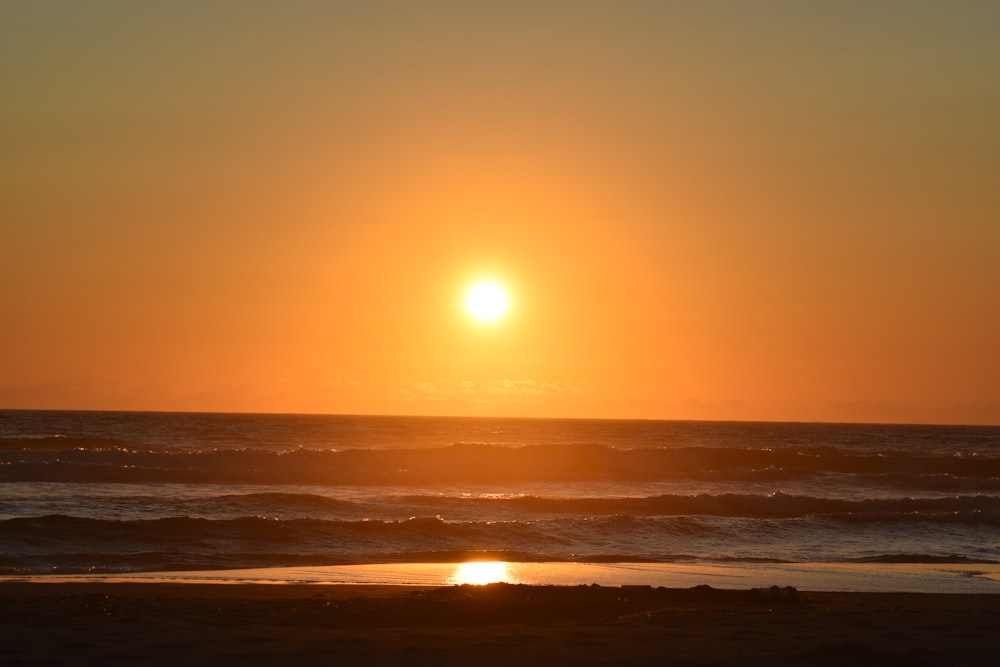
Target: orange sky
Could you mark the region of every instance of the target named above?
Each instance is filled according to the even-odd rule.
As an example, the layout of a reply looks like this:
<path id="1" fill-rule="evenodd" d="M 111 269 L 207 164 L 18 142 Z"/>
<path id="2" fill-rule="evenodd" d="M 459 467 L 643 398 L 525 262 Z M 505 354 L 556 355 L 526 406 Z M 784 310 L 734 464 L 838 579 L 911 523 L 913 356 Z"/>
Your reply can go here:
<path id="1" fill-rule="evenodd" d="M 282 2 L 4 3 L 0 8 L 0 309 L 0 407 L 793 420 L 1000 423 L 1000 78 L 1000 5 L 992 2 Z M 505 283 L 512 305 L 504 319 L 485 326 L 463 311 L 464 290 L 483 275 Z"/>

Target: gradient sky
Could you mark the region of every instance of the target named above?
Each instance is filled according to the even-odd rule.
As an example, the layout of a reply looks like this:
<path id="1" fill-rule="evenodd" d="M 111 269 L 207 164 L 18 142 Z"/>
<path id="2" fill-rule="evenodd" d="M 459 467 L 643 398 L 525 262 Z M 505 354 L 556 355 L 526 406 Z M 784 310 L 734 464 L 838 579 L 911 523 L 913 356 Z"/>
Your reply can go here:
<path id="1" fill-rule="evenodd" d="M 1000 2 L 818 2 L 438 1 L 434 2 L 38 1 L 0 4 L 0 407 L 723 419 L 1000 423 Z M 468 317 L 461 300 L 471 281 L 486 275 L 506 284 L 512 305 L 504 319 L 485 326 Z"/>

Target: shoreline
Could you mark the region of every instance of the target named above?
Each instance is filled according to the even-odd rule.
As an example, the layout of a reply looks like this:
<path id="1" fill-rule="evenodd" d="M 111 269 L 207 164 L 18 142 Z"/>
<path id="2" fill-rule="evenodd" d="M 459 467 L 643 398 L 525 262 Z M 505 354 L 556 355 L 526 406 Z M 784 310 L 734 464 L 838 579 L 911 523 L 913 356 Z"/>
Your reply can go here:
<path id="1" fill-rule="evenodd" d="M 647 586 L 546 586 L 509 584 L 433 586 L 393 585 L 349 585 L 145 582 L 109 580 L 53 583 L 7 581 L 0 584 L 0 620 L 8 638 L 0 646 L 0 662 L 6 665 L 130 664 L 167 665 L 183 661 L 190 665 L 348 664 L 367 665 L 422 664 L 449 665 L 642 665 L 667 663 L 685 665 L 961 665 L 984 664 L 994 652 L 1000 600 L 996 595 L 863 592 L 817 592 L 787 589 L 656 588 Z"/>
<path id="2" fill-rule="evenodd" d="M 626 562 L 604 563 L 474 561 L 462 563 L 404 563 L 167 572 L 146 572 L 107 574 L 59 574 L 0 576 L 0 586 L 14 581 L 49 584 L 70 583 L 131 583 L 135 584 L 302 585 L 316 586 L 343 585 L 438 587 L 465 584 L 507 583 L 540 586 L 570 586 L 595 584 L 601 586 L 646 586 L 670 588 L 686 588 L 703 585 L 725 589 L 744 589 L 777 586 L 817 591 L 946 594 L 1000 594 L 1000 564 L 934 563 L 755 563 L 751 564 L 687 563 L 646 563 Z"/>

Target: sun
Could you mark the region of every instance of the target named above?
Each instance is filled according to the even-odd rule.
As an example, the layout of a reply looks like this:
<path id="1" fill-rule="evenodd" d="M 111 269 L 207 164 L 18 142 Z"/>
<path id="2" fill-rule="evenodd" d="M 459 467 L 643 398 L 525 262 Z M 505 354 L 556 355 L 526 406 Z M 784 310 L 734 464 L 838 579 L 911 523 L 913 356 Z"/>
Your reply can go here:
<path id="1" fill-rule="evenodd" d="M 490 321 L 499 318 L 506 312 L 508 304 L 508 298 L 504 289 L 498 283 L 485 281 L 474 284 L 466 294 L 466 306 L 471 315 L 480 321 Z"/>

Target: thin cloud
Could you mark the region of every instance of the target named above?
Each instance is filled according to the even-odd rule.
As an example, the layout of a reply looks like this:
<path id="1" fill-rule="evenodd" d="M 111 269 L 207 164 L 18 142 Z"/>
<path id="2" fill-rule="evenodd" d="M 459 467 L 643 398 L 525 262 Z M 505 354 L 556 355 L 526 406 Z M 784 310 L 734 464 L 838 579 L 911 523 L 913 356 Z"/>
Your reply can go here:
<path id="1" fill-rule="evenodd" d="M 345 375 L 341 375 L 330 383 L 334 387 L 340 389 L 355 389 L 361 387 L 361 382 L 358 380 Z"/>
<path id="2" fill-rule="evenodd" d="M 405 400 L 444 401 L 455 401 L 471 403 L 561 403 L 572 402 L 582 397 L 586 392 L 584 387 L 570 383 L 554 381 L 543 381 L 532 379 L 507 379 L 480 381 L 465 380 L 455 381 L 440 378 L 435 380 L 417 382 L 395 393 L 396 397 Z"/>

